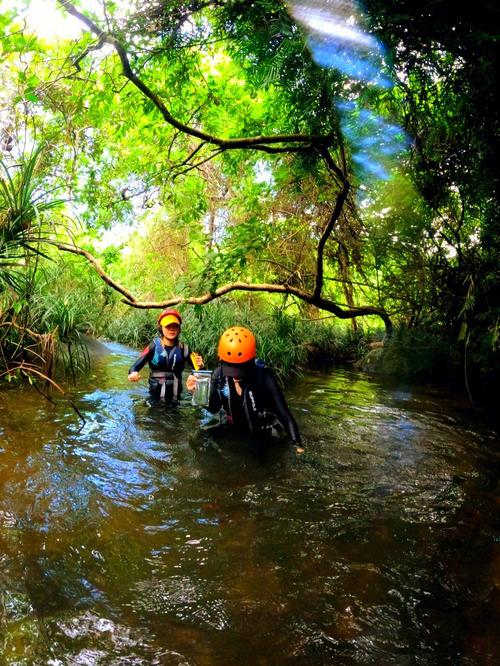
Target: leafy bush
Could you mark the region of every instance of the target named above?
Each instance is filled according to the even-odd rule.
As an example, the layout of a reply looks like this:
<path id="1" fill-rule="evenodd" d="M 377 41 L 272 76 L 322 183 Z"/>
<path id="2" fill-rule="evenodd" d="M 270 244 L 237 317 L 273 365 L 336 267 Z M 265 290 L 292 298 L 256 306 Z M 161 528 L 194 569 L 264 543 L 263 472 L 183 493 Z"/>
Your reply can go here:
<path id="1" fill-rule="evenodd" d="M 448 377 L 457 370 L 459 363 L 459 352 L 457 346 L 450 343 L 449 339 L 438 332 L 430 330 L 409 328 L 402 326 L 395 330 L 394 335 L 384 354 L 386 363 L 390 359 L 392 363 L 396 363 L 395 373 L 419 380 L 428 379 L 436 379 Z"/>

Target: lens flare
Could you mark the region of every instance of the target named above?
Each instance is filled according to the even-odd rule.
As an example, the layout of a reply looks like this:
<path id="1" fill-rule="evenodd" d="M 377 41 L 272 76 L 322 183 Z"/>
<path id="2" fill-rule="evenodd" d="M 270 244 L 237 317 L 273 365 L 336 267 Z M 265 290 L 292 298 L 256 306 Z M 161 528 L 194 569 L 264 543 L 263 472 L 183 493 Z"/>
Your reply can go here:
<path id="1" fill-rule="evenodd" d="M 383 44 L 370 33 L 367 21 L 354 0 L 287 0 L 290 13 L 307 34 L 307 42 L 314 60 L 322 67 L 336 69 L 353 81 L 389 90 L 395 85 L 388 75 Z M 339 99 L 333 101 L 339 115 L 341 128 L 350 146 L 355 171 L 359 177 L 388 179 L 395 161 L 408 147 L 410 141 L 402 128 L 363 106 L 360 96 L 354 97 L 350 86 L 350 101 Z"/>
<path id="2" fill-rule="evenodd" d="M 335 105 L 339 114 L 342 131 L 352 149 L 352 160 L 364 176 L 369 178 L 370 176 L 386 180 L 390 178 L 391 170 L 395 163 L 396 158 L 400 156 L 409 144 L 407 135 L 401 127 L 389 121 L 372 111 L 361 107 L 359 101 L 353 101 L 349 102 L 337 101 Z"/>

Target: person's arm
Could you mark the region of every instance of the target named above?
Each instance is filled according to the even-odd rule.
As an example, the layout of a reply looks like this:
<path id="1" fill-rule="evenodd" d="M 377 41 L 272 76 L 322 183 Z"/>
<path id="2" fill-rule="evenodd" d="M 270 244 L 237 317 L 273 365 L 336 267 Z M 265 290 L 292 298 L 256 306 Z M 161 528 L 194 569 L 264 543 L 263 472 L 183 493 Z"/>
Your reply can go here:
<path id="1" fill-rule="evenodd" d="M 143 350 L 141 355 L 131 367 L 129 370 L 128 379 L 130 381 L 135 382 L 140 380 L 139 371 L 145 366 L 147 362 L 153 358 L 155 346 L 153 341 Z"/>
<path id="2" fill-rule="evenodd" d="M 278 385 L 272 372 L 269 368 L 265 368 L 263 382 L 265 391 L 272 402 L 270 408 L 276 415 L 283 426 L 290 440 L 297 448 L 301 450 L 301 438 L 297 424 L 289 409 L 284 396 Z"/>

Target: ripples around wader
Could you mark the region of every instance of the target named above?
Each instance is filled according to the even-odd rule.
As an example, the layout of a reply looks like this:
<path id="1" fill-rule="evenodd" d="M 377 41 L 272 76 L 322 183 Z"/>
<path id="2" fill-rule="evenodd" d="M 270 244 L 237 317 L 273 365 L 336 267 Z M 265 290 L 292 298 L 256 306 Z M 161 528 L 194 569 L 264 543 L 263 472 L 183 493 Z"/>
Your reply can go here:
<path id="1" fill-rule="evenodd" d="M 204 666 L 312 664 L 500 664 L 498 625 L 500 602 L 500 538 L 498 530 L 498 434 L 479 421 L 465 406 L 432 390 L 385 383 L 353 371 L 310 372 L 287 388 L 287 398 L 304 436 L 306 451 L 300 458 L 285 443 L 263 450 L 249 443 L 214 436 L 205 415 L 185 399 L 180 408 L 168 411 L 148 404 L 146 384 L 130 385 L 125 378 L 136 351 L 108 343 L 94 359 L 92 374 L 74 389 L 74 400 L 86 421 L 84 427 L 68 404 L 59 398 L 54 407 L 29 389 L 7 388 L 0 391 L 0 664 L 137 665 L 155 664 Z"/>

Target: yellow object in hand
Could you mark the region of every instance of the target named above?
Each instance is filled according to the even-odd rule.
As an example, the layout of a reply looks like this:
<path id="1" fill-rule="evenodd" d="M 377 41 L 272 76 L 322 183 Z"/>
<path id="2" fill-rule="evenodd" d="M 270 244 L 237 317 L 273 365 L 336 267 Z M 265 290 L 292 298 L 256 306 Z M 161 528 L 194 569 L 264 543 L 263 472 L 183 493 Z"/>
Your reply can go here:
<path id="1" fill-rule="evenodd" d="M 193 366 L 193 370 L 198 371 L 200 368 L 196 361 L 196 357 L 197 355 L 193 352 L 191 352 L 190 357 Z"/>

